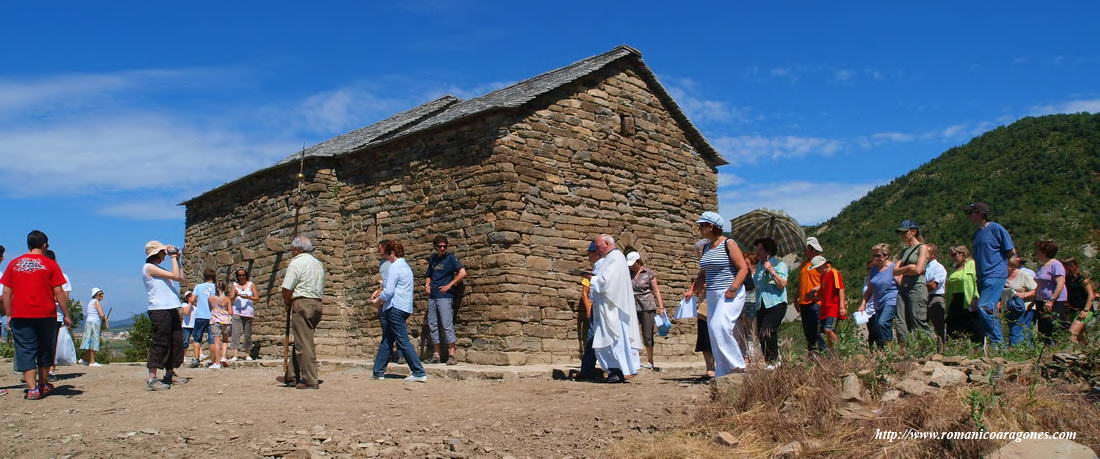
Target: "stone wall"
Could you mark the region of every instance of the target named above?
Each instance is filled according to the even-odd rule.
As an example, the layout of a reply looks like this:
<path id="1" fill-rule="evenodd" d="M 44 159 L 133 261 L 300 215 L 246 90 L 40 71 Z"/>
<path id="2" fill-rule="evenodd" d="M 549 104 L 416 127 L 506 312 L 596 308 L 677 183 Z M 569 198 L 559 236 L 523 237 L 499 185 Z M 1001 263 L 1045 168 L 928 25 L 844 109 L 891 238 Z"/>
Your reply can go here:
<path id="1" fill-rule="evenodd" d="M 362 153 L 307 161 L 307 196 L 299 230 L 313 239 L 329 274 L 324 317 L 317 336 L 319 354 L 332 357 L 372 358 L 380 338 L 376 311 L 366 300 L 378 284 L 376 245 L 382 239 L 401 239 L 416 277 L 416 312 L 410 320 L 410 333 L 426 352 L 424 273 L 434 235 L 446 234 L 469 275 L 456 316 L 459 360 L 488 364 L 566 363 L 578 360 L 581 344 L 578 334 L 580 288 L 578 270 L 590 268 L 585 258 L 586 242 L 599 233 L 613 234 L 622 246 L 635 246 L 658 275 L 665 303 L 673 311 L 697 267 L 690 247 L 696 238 L 693 219 L 704 210 L 717 208 L 715 170 L 692 149 L 679 125 L 629 64 L 616 64 L 528 103 L 529 109 L 483 115 L 461 123 L 376 146 Z M 188 279 L 198 279 L 203 265 L 214 264 L 225 272 L 252 259 L 253 278 L 265 296 L 258 307 L 255 334 L 263 355 L 281 354 L 283 311 L 277 294 L 289 253 L 280 251 L 293 233 L 294 218 L 289 199 L 294 194 L 296 166 L 269 170 L 188 204 L 187 216 Z M 694 351 L 694 322 L 675 326 L 669 338 L 656 337 L 658 355 L 664 359 L 686 357 Z"/>
<path id="2" fill-rule="evenodd" d="M 508 250 L 502 270 L 485 274 L 493 288 L 472 293 L 470 303 L 488 307 L 483 311 L 472 305 L 474 316 L 490 325 L 484 340 L 509 353 L 524 353 L 527 363 L 575 361 L 577 355 L 576 312 L 579 306 L 579 279 L 575 271 L 589 268 L 584 251 L 593 236 L 605 232 L 615 237 L 620 247 L 636 247 L 646 264 L 657 273 L 663 299 L 671 314 L 697 269 L 691 246 L 696 239 L 694 220 L 705 209 L 717 209 L 715 170 L 691 148 L 681 129 L 639 76 L 626 65 L 606 69 L 548 95 L 529 113 L 519 118 L 496 144 L 496 158 L 511 165 L 520 186 L 505 194 L 506 204 L 495 214 L 490 244 Z M 694 322 L 675 325 L 669 337 L 655 339 L 656 354 L 664 358 L 689 356 L 694 350 L 695 337 Z"/>
<path id="3" fill-rule="evenodd" d="M 281 281 L 290 258 L 289 243 L 294 233 L 295 213 L 293 198 L 297 193 L 297 164 L 277 168 L 223 188 L 216 193 L 219 199 L 202 199 L 188 204 L 186 215 L 184 270 L 187 280 L 180 290 L 188 289 L 202 281 L 202 272 L 207 266 L 217 270 L 219 280 L 233 281 L 231 272 L 242 265 L 250 270 L 252 280 L 260 290 L 261 299 L 257 304 L 254 325 L 254 340 L 264 354 L 280 354 L 285 318 L 280 291 Z M 342 248 L 330 239 L 338 235 L 336 220 L 339 216 L 333 199 L 337 184 L 331 161 L 312 159 L 306 163 L 304 188 L 305 197 L 299 220 L 299 233 L 311 237 L 319 249 L 314 253 L 330 270 L 326 288 L 331 293 L 324 300 L 325 315 L 329 317 L 339 317 L 342 297 Z M 330 355 L 340 355 L 344 335 L 342 321 L 325 321 L 318 332 L 319 350 Z"/>

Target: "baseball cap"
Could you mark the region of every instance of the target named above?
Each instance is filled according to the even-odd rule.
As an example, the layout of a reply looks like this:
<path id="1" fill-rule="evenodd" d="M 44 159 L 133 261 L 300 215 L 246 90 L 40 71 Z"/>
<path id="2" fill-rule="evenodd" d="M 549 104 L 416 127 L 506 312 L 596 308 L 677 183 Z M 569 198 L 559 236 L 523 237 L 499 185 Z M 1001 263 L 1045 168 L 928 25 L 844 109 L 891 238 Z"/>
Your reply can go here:
<path id="1" fill-rule="evenodd" d="M 587 249 L 587 252 L 597 252 L 598 250 L 595 241 L 591 241 Z"/>
<path id="2" fill-rule="evenodd" d="M 814 257 L 811 261 L 810 269 L 815 269 L 827 263 L 827 259 L 820 255 Z"/>
<path id="3" fill-rule="evenodd" d="M 821 245 L 816 237 L 807 237 L 805 245 L 809 246 L 813 248 L 817 251 L 823 253 L 824 251 Z"/>
<path id="4" fill-rule="evenodd" d="M 896 230 L 896 232 L 904 232 L 913 229 L 921 230 L 920 225 L 916 221 L 907 219 L 902 221 L 899 226 Z"/>
<path id="5" fill-rule="evenodd" d="M 968 214 L 974 212 L 978 212 L 988 216 L 991 211 L 991 209 L 988 203 L 977 201 L 961 207 Z"/>

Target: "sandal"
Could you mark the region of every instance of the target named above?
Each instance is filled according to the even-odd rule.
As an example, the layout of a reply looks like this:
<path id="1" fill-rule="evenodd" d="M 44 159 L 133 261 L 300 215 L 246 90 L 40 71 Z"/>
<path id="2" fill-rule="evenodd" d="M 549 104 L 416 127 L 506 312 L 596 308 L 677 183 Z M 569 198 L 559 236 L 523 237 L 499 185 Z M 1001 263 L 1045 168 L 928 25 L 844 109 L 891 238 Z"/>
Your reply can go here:
<path id="1" fill-rule="evenodd" d="M 43 396 L 37 388 L 33 390 L 28 390 L 26 393 L 24 398 L 27 400 L 40 400 Z"/>
<path id="2" fill-rule="evenodd" d="M 41 394 L 42 397 L 48 396 L 56 387 L 50 383 L 46 383 L 39 386 L 38 390 Z"/>

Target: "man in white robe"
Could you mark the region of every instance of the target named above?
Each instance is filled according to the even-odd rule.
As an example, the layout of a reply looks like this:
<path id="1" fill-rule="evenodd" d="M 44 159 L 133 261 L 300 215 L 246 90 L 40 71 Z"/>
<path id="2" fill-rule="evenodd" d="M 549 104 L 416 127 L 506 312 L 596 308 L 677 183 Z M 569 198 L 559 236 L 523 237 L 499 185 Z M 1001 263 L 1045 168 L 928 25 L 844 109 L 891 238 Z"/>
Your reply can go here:
<path id="1" fill-rule="evenodd" d="M 598 252 L 602 258 L 598 264 L 598 271 L 591 280 L 594 322 L 594 334 L 593 345 L 599 365 L 610 374 L 605 382 L 614 383 L 622 383 L 637 373 L 641 365 L 640 352 L 642 345 L 631 280 L 625 256 L 615 245 L 613 238 L 608 235 L 601 235 L 595 239 Z"/>

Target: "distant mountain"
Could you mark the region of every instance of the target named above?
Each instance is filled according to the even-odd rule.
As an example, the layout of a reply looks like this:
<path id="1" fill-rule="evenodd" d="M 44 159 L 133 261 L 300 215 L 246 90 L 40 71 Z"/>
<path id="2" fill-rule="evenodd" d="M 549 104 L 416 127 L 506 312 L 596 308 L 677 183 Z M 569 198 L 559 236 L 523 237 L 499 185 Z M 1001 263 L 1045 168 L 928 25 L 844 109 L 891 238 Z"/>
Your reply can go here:
<path id="1" fill-rule="evenodd" d="M 132 329 L 134 324 L 135 316 L 131 316 L 133 315 L 127 317 L 116 320 L 112 319 L 110 322 L 110 331 L 120 331 Z"/>
<path id="2" fill-rule="evenodd" d="M 965 145 L 950 149 L 937 158 L 874 190 L 846 207 L 835 217 L 818 226 L 807 228 L 807 235 L 816 235 L 825 247 L 827 256 L 845 273 L 864 275 L 870 247 L 878 242 L 887 242 L 899 249 L 900 243 L 894 231 L 903 219 L 914 219 L 923 226 L 925 239 L 940 246 L 941 259 L 950 269 L 946 248 L 953 245 L 971 245 L 974 229 L 959 208 L 973 201 L 990 202 L 994 213 L 991 218 L 1007 227 L 1025 261 L 1032 259 L 1034 243 L 1042 239 L 1052 239 L 1060 245 L 1059 258 L 1077 256 L 1096 275 L 1100 262 L 1096 257 L 1100 242 L 1100 114 L 1082 114 L 1024 118 L 1006 127 L 1000 127 L 975 138 Z"/>

